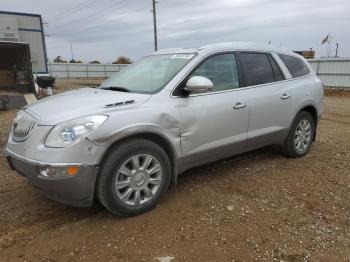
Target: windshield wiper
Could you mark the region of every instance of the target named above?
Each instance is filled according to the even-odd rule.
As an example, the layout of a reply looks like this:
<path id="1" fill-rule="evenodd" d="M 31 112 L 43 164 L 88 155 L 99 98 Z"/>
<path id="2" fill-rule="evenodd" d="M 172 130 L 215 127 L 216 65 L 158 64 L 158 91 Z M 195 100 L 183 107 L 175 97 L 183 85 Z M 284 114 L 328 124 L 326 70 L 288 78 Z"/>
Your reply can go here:
<path id="1" fill-rule="evenodd" d="M 109 86 L 105 87 L 101 87 L 101 89 L 104 89 L 116 91 L 127 92 L 131 92 L 130 90 L 124 87 L 112 86 Z"/>

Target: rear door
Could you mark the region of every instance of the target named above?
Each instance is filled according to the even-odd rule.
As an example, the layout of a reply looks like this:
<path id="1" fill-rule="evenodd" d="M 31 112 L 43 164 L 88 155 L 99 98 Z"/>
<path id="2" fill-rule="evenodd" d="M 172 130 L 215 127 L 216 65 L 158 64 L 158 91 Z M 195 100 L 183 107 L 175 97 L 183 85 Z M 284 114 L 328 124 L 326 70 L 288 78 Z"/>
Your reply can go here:
<path id="1" fill-rule="evenodd" d="M 249 90 L 250 110 L 248 134 L 247 150 L 251 150 L 260 147 L 271 144 L 282 143 L 288 132 L 289 127 L 294 117 L 294 97 L 293 88 L 285 81 L 285 77 L 275 59 L 270 53 L 250 52 L 240 52 L 239 55 L 240 64 L 243 72 L 245 85 Z"/>

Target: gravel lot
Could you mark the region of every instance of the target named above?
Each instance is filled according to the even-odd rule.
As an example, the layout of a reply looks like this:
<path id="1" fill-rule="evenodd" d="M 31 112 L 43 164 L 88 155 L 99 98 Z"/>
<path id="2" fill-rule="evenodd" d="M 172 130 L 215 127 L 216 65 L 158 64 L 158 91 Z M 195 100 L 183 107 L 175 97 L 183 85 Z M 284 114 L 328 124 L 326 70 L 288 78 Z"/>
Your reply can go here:
<path id="1" fill-rule="evenodd" d="M 324 104 L 325 110 L 319 126 L 317 139 L 308 155 L 298 159 L 288 159 L 282 156 L 277 148 L 268 148 L 193 169 L 180 176 L 178 186 L 171 188 L 166 196 L 157 208 L 150 212 L 133 218 L 123 219 L 114 217 L 97 204 L 90 208 L 73 208 L 45 199 L 34 189 L 27 185 L 24 179 L 9 169 L 2 154 L 0 158 L 0 261 L 190 261 L 350 261 L 350 95 L 343 93 L 339 95 L 333 93 L 325 97 Z M 0 150 L 4 148 L 15 111 L 0 112 Z"/>

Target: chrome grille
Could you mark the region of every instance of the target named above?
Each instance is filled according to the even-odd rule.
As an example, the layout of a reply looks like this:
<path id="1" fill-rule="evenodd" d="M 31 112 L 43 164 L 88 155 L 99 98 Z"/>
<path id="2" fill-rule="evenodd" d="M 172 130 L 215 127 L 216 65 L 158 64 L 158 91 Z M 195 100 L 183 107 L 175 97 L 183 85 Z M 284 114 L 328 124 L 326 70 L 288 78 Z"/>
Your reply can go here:
<path id="1" fill-rule="evenodd" d="M 20 111 L 17 115 L 17 116 L 13 122 L 12 131 L 14 140 L 20 142 L 25 140 L 33 129 L 36 123 L 35 119 L 31 116 L 23 111 Z"/>

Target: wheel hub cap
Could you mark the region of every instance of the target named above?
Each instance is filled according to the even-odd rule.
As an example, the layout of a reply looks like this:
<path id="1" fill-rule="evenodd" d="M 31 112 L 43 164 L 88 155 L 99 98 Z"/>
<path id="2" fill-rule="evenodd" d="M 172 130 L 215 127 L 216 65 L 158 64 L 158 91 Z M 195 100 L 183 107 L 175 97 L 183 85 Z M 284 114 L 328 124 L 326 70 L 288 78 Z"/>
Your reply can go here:
<path id="1" fill-rule="evenodd" d="M 302 153 L 306 151 L 311 141 L 312 129 L 310 121 L 306 119 L 304 119 L 300 121 L 295 131 L 294 138 L 294 143 L 296 150 L 300 153 Z"/>
<path id="2" fill-rule="evenodd" d="M 116 174 L 114 182 L 115 192 L 118 198 L 125 204 L 132 206 L 138 206 L 149 202 L 159 190 L 161 183 L 163 174 L 161 165 L 157 158 L 149 154 L 139 154 L 131 157 L 122 164 Z"/>
<path id="3" fill-rule="evenodd" d="M 139 172 L 135 174 L 133 178 L 133 181 L 136 186 L 141 186 L 145 183 L 146 179 L 146 173 L 144 172 Z"/>

